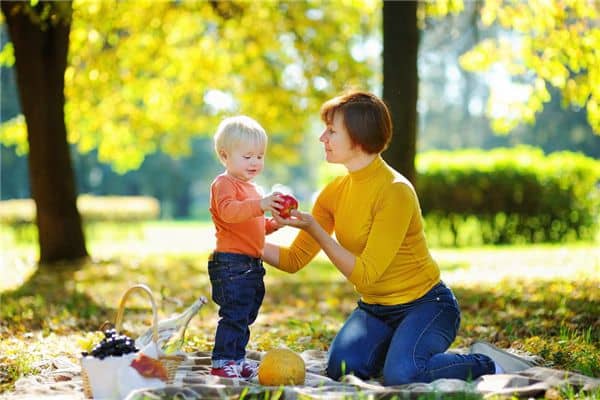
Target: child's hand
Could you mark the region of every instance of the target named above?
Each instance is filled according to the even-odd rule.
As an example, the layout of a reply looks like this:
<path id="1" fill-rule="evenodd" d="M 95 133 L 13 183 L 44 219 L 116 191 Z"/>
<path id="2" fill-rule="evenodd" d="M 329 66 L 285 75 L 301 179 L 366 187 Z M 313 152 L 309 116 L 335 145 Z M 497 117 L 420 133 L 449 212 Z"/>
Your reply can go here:
<path id="1" fill-rule="evenodd" d="M 260 203 L 261 209 L 265 212 L 270 211 L 272 215 L 279 215 L 279 210 L 283 207 L 280 203 L 281 199 L 280 197 L 281 193 L 275 192 L 261 199 Z"/>

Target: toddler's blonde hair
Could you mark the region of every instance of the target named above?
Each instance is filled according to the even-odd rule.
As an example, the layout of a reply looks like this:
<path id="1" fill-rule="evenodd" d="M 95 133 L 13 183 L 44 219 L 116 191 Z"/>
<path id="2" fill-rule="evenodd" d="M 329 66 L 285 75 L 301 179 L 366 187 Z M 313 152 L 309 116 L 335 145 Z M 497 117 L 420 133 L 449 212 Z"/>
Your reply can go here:
<path id="1" fill-rule="evenodd" d="M 229 153 L 240 146 L 247 145 L 266 148 L 268 138 L 264 129 L 255 119 L 243 115 L 225 118 L 219 125 L 214 137 L 214 148 L 218 158 L 223 163 L 221 152 Z"/>

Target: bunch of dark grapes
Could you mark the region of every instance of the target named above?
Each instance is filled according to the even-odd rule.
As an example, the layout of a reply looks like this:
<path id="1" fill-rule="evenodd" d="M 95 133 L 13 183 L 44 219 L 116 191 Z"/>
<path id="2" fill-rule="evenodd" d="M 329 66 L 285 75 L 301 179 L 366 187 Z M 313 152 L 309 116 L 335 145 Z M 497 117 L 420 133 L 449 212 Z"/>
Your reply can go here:
<path id="1" fill-rule="evenodd" d="M 135 341 L 129 337 L 123 334 L 119 335 L 115 329 L 109 329 L 104 331 L 105 337 L 97 344 L 94 347 L 90 353 L 86 352 L 82 352 L 83 357 L 90 355 L 97 358 L 102 359 L 109 356 L 119 356 L 140 351 L 135 345 Z"/>

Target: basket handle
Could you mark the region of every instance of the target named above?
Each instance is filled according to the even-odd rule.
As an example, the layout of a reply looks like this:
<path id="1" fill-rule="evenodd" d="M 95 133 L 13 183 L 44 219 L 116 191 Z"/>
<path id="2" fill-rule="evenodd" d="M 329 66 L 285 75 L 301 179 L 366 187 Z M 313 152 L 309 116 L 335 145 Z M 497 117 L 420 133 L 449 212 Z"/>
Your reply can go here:
<path id="1" fill-rule="evenodd" d="M 157 331 L 158 322 L 157 307 L 152 292 L 148 286 L 144 284 L 136 284 L 128 289 L 123 295 L 120 302 L 115 323 L 115 327 L 117 331 L 121 330 L 126 301 L 131 293 L 137 290 L 141 290 L 147 294 L 150 300 L 152 307 L 152 315 L 153 313 L 152 322 L 152 340 L 155 344 L 158 351 L 158 329 Z"/>

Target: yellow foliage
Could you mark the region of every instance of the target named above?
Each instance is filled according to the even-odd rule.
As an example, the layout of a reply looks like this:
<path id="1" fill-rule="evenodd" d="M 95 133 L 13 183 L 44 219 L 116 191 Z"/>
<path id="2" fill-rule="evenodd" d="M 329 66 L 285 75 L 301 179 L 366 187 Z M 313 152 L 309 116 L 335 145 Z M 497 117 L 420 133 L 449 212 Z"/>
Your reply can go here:
<path id="1" fill-rule="evenodd" d="M 188 140 L 197 135 L 212 135 L 222 116 L 238 113 L 250 114 L 280 139 L 278 145 L 269 149 L 287 162 L 298 162 L 295 151 L 281 151 L 276 148 L 295 148 L 303 139 L 322 102 L 340 91 L 348 84 L 364 88 L 378 62 L 375 56 L 357 62 L 348 49 L 355 43 L 363 43 L 379 29 L 381 3 L 370 0 L 331 2 L 206 2 L 190 1 L 174 2 L 94 0 L 76 0 L 73 4 L 73 19 L 70 38 L 69 63 L 65 76 L 65 115 L 70 142 L 78 145 L 80 152 L 97 149 L 102 161 L 111 163 L 119 173 L 137 168 L 147 154 L 160 149 L 175 157 L 189 152 Z M 215 92 L 232 100 L 223 102 L 213 101 Z M 316 77 L 327 84 L 314 85 Z M 452 0 L 450 4 L 463 4 L 458 0 Z M 373 18 L 364 18 L 365 12 Z"/>
<path id="2" fill-rule="evenodd" d="M 28 153 L 27 130 L 27 125 L 23 115 L 20 115 L 0 125 L 0 142 L 7 146 L 15 145 L 17 154 L 22 155 Z"/>
<path id="3" fill-rule="evenodd" d="M 12 43 L 6 43 L 2 49 L 0 51 L 0 66 L 11 66 L 14 64 L 15 60 L 14 53 L 14 49 Z"/>
<path id="4" fill-rule="evenodd" d="M 597 50 L 600 46 L 600 27 L 597 23 L 600 13 L 597 2 L 584 0 L 532 0 L 525 2 L 516 2 L 508 0 L 487 0 L 481 12 L 481 19 L 484 25 L 498 24 L 512 33 L 507 45 L 501 43 L 502 39 L 483 41 L 460 57 L 460 63 L 463 68 L 472 71 L 487 71 L 499 64 L 512 75 L 531 81 L 531 76 L 542 79 L 546 83 L 560 90 L 566 104 L 581 107 L 587 107 L 589 123 L 595 133 L 600 134 L 600 111 L 593 105 L 600 102 L 600 54 Z M 530 92 L 531 98 L 517 100 L 518 104 L 509 105 L 512 112 L 499 115 L 493 113 L 494 107 L 488 107 L 488 114 L 492 119 L 492 129 L 507 132 L 522 122 L 534 123 L 536 115 L 550 99 L 547 89 L 536 82 L 535 89 Z"/>

